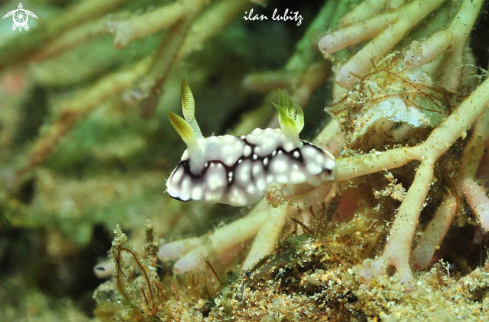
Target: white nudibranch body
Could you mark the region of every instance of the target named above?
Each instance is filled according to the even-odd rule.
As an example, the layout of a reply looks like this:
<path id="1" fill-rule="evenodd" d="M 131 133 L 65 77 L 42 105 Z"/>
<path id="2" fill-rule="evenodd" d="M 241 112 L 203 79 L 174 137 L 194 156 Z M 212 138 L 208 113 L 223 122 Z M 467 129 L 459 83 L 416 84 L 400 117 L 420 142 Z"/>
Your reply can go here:
<path id="1" fill-rule="evenodd" d="M 182 83 L 182 102 L 187 128 L 181 123 L 185 120 L 170 112 L 170 120 L 189 147 L 183 154 L 180 162 L 167 181 L 167 192 L 173 198 L 183 201 L 202 201 L 210 203 L 221 203 L 237 206 L 243 206 L 255 203 L 264 197 L 269 184 L 275 183 L 292 184 L 307 183 L 315 187 L 334 178 L 335 160 L 331 154 L 308 142 L 300 140 L 298 135 L 303 126 L 303 113 L 299 106 L 293 103 L 289 97 L 280 93 L 279 105 L 274 104 L 278 111 L 281 129 L 256 129 L 246 136 L 236 137 L 230 135 L 202 137 L 194 117 L 193 97 L 184 79 Z M 190 129 L 194 137 L 188 137 Z"/>

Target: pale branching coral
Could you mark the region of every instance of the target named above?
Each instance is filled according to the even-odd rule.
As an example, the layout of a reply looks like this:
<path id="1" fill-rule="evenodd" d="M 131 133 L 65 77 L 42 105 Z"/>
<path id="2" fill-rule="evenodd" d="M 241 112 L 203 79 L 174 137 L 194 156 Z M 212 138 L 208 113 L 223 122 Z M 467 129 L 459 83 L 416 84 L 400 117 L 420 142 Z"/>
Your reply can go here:
<path id="1" fill-rule="evenodd" d="M 355 145 L 362 150 L 385 144 L 387 138 L 396 134 L 391 130 L 393 124 L 385 121 L 402 122 L 416 128 L 422 125 L 411 122 L 408 116 L 398 118 L 410 104 L 421 114 L 412 118 L 422 123 L 422 114 L 433 113 L 441 115 L 453 99 L 445 95 L 441 87 L 454 92 L 462 79 L 462 61 L 468 35 L 483 1 L 462 1 L 449 27 L 427 39 L 421 48 L 414 44 L 405 56 L 405 67 L 401 62 L 394 74 L 397 79 L 380 88 L 377 100 L 372 99 L 379 87 L 378 83 L 373 83 L 371 74 L 377 75 L 379 70 L 378 61 L 403 38 L 406 32 L 417 24 L 421 19 L 440 5 L 443 1 L 412 1 L 399 8 L 388 11 L 368 20 L 363 28 L 357 23 L 326 35 L 318 44 L 324 53 L 331 53 L 381 33 L 371 42 L 358 51 L 351 59 L 338 70 L 337 82 L 343 86 L 350 86 L 358 79 L 354 92 L 359 91 L 358 96 L 352 96 L 352 91 L 344 96 L 346 108 L 332 107 L 337 116 L 347 113 L 346 126 L 354 127 L 346 142 L 359 140 L 354 136 L 366 137 L 361 131 L 366 132 L 375 118 L 367 114 L 375 108 L 379 109 L 389 101 L 393 101 L 382 114 L 385 122 L 381 122 L 374 141 Z M 367 261 L 360 277 L 366 281 L 386 272 L 389 267 L 394 267 L 400 280 L 411 288 L 413 284 L 413 277 L 409 263 L 411 256 L 411 249 L 420 213 L 426 205 L 426 199 L 434 178 L 434 169 L 442 155 L 461 137 L 465 138 L 469 129 L 480 118 L 479 122 L 487 127 L 487 120 L 482 116 L 489 102 L 486 92 L 489 85 L 487 81 L 482 84 L 467 98 L 438 126 L 440 119 L 429 124 L 436 127 L 424 142 L 411 147 L 400 147 L 381 152 L 337 160 L 338 172 L 336 177 L 338 181 L 391 168 L 398 168 L 413 160 L 420 161 L 413 181 L 399 207 L 382 255 L 373 261 Z M 457 197 L 447 195 L 420 239 L 413 255 L 413 263 L 416 268 L 424 268 L 430 262 L 434 252 L 443 239 L 457 212 Z M 465 154 L 458 185 L 484 228 L 487 200 L 487 194 L 472 179 L 482 156 L 480 147 L 475 157 L 470 151 Z M 409 69 L 416 73 L 422 73 L 420 67 L 434 59 L 450 45 L 454 45 L 446 57 L 425 70 L 433 76 L 440 72 L 440 85 L 432 82 L 430 76 L 422 77 L 407 74 Z M 483 146 L 487 136 L 476 129 L 467 147 Z M 398 83 L 404 84 L 400 91 L 394 90 Z M 391 69 L 382 78 L 388 82 Z M 377 136 L 383 133 L 389 134 L 384 138 Z M 419 91 L 424 85 L 428 91 Z M 374 107 L 366 105 L 373 100 Z M 472 175 L 464 173 L 468 168 Z M 413 94 L 419 98 L 412 100 Z M 388 113 L 394 113 L 395 119 Z M 463 21 L 464 27 L 458 26 Z"/>
<path id="2" fill-rule="evenodd" d="M 485 163 L 482 162 L 483 155 L 487 148 L 487 144 L 489 141 L 489 111 L 486 110 L 483 116 L 479 119 L 471 136 L 465 148 L 460 166 L 458 183 L 457 186 L 460 194 L 464 195 L 468 203 L 477 217 L 485 231 L 489 231 L 489 199 L 483 186 L 479 185 L 476 181 L 477 168 Z"/>
<path id="3" fill-rule="evenodd" d="M 195 270 L 204 269 L 206 258 L 218 257 L 230 249 L 253 237 L 259 230 L 269 215 L 270 210 L 265 202 L 260 202 L 248 215 L 247 217 L 236 221 L 221 228 L 216 229 L 211 235 L 198 238 L 194 238 L 175 241 L 162 246 L 158 254 L 160 260 L 164 261 L 178 259 L 174 266 L 175 273 L 184 273 L 188 271 Z M 274 245 L 276 240 L 270 244 Z M 280 231 L 280 226 L 277 230 Z"/>
<path id="4" fill-rule="evenodd" d="M 145 37 L 158 31 L 165 29 L 189 16 L 193 16 L 202 8 L 206 1 L 198 0 L 180 0 L 160 7 L 143 14 L 134 16 L 129 19 L 108 21 L 105 25 L 110 32 L 115 34 L 114 44 L 118 47 L 125 47 L 132 41 Z"/>
<path id="5" fill-rule="evenodd" d="M 130 67 L 115 73 L 102 79 L 93 85 L 85 89 L 82 95 L 78 95 L 59 103 L 58 116 L 50 126 L 40 135 L 32 146 L 26 158 L 25 164 L 18 170 L 16 179 L 22 180 L 27 173 L 32 170 L 40 164 L 43 163 L 64 135 L 72 129 L 76 122 L 85 117 L 106 100 L 114 95 L 120 93 L 133 84 L 137 78 L 142 76 L 149 68 L 149 59 L 145 59 Z"/>
<path id="6" fill-rule="evenodd" d="M 448 27 L 436 33 L 420 43 L 413 43 L 411 49 L 406 52 L 405 61 L 408 68 L 413 69 L 432 61 L 439 55 L 451 46 L 443 60 L 441 70 L 442 68 L 443 77 L 441 81 L 441 86 L 450 91 L 456 91 L 460 82 L 464 62 L 463 59 L 463 52 L 469 36 L 484 0 L 472 1 L 465 0 L 461 4 L 459 10 Z"/>
<path id="7" fill-rule="evenodd" d="M 382 2 L 366 1 L 355 10 L 347 19 L 343 20 L 344 26 L 339 30 L 329 33 L 319 41 L 319 48 L 325 54 L 330 54 L 349 46 L 368 39 L 374 38 L 339 69 L 336 82 L 345 87 L 352 85 L 358 78 L 371 69 L 373 63 L 377 62 L 394 47 L 397 43 L 403 39 L 406 33 L 444 2 L 443 0 L 433 1 L 419 0 L 409 2 L 403 6 L 391 5 L 393 9 L 380 13 L 384 6 Z M 446 57 L 444 75 L 442 86 L 448 90 L 455 91 L 459 85 L 463 59 L 463 52 L 468 36 L 477 16 L 483 1 L 472 1 L 468 0 L 461 3 L 460 8 L 449 27 L 435 34 L 420 44 L 414 43 L 412 49 L 406 53 L 405 60 L 407 65 L 411 68 L 418 67 L 432 60 L 451 45 L 453 47 Z M 368 20 L 357 20 L 357 16 L 362 19 L 368 18 Z"/>
<path id="8" fill-rule="evenodd" d="M 489 102 L 489 98 L 486 94 L 489 87 L 489 81 L 485 81 L 473 92 L 471 96 L 464 100 L 450 116 L 436 128 L 424 142 L 418 146 L 393 149 L 385 152 L 359 156 L 352 158 L 339 159 L 337 162 L 338 172 L 336 179 L 340 181 L 354 177 L 387 169 L 400 167 L 411 161 L 416 160 L 421 162 L 416 172 L 414 180 L 405 197 L 396 215 L 386 247 L 381 257 L 375 260 L 364 272 L 363 278 L 368 281 L 373 274 L 378 274 L 385 271 L 391 265 L 395 267 L 405 283 L 412 283 L 413 279 L 409 263 L 412 242 L 419 216 L 425 204 L 426 197 L 433 179 L 433 168 L 438 159 L 470 128 L 485 111 Z"/>
<path id="9" fill-rule="evenodd" d="M 453 195 L 446 195 L 441 204 L 436 211 L 434 217 L 428 224 L 425 230 L 420 237 L 415 248 L 412 253 L 411 258 L 413 268 L 418 270 L 425 269 L 430 263 L 436 250 L 443 240 L 457 213 L 457 202 L 458 198 Z"/>

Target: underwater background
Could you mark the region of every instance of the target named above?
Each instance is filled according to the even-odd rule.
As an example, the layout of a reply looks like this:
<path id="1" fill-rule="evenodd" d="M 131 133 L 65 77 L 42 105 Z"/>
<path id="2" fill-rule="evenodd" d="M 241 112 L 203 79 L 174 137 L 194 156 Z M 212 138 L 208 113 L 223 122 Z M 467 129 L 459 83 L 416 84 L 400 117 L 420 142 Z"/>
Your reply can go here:
<path id="1" fill-rule="evenodd" d="M 0 159 L 0 321 L 489 321 L 489 265 L 488 261 L 489 191 L 489 91 L 487 81 L 489 34 L 486 3 L 481 0 L 377 0 L 302 1 L 254 0 L 215 0 L 107 1 L 32 0 L 0 2 Z M 272 184 L 262 202 L 244 207 L 174 200 L 166 192 L 166 181 L 187 147 L 169 121 L 168 110 L 181 115 L 181 81 L 186 78 L 195 99 L 195 116 L 204 137 L 227 134 L 242 136 L 258 128 L 280 128 L 273 102 L 279 103 L 279 88 L 304 110 L 304 128 L 299 136 L 336 156 L 335 179 L 316 186 Z"/>

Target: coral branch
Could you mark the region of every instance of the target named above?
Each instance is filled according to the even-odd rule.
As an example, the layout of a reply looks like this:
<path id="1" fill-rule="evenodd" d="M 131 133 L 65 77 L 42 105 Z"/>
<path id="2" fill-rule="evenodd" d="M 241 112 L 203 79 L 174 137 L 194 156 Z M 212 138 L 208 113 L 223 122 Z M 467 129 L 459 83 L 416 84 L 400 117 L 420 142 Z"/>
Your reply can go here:
<path id="1" fill-rule="evenodd" d="M 253 237 L 259 230 L 265 220 L 270 216 L 270 212 L 272 208 L 267 205 L 266 201 L 260 201 L 247 216 L 221 228 L 217 229 L 208 236 L 204 237 L 206 239 L 204 243 L 188 252 L 177 261 L 174 266 L 174 270 L 176 274 L 180 274 L 194 270 L 202 270 L 205 266 L 205 259 L 208 257 L 214 257 L 218 256 L 227 250 Z"/>
<path id="2" fill-rule="evenodd" d="M 369 281 L 373 276 L 383 274 L 389 266 L 394 266 L 399 274 L 401 280 L 408 285 L 412 285 L 412 275 L 409 265 L 409 261 L 411 245 L 418 219 L 431 182 L 434 163 L 480 116 L 486 108 L 489 102 L 487 93 L 489 81 L 486 81 L 447 118 L 439 127 L 435 129 L 424 143 L 412 148 L 400 148 L 381 153 L 376 153 L 351 159 L 341 159 L 337 160 L 338 173 L 335 179 L 340 180 L 345 179 L 346 172 L 350 172 L 347 177 L 352 177 L 403 165 L 411 160 L 416 159 L 422 162 L 414 181 L 402 203 L 391 230 L 390 236 L 383 255 L 373 262 L 367 262 L 361 276 L 365 281 Z M 439 234 L 431 236 L 429 240 L 420 244 L 428 247 L 423 255 L 422 250 L 417 250 L 416 257 L 422 257 L 415 260 L 421 266 L 431 258 L 432 250 L 440 242 L 453 218 L 454 214 L 440 209 L 434 220 L 437 226 L 432 228 Z M 475 193 L 471 195 L 474 209 L 478 209 L 481 222 L 489 219 L 487 212 L 483 208 L 487 203 L 485 193 L 472 184 L 470 186 Z M 428 230 L 425 235 L 430 236 L 432 231 Z M 480 124 L 484 123 L 483 117 Z"/>
<path id="3" fill-rule="evenodd" d="M 194 237 L 192 238 L 182 239 L 162 245 L 159 250 L 158 254 L 158 258 L 163 262 L 171 261 L 180 258 L 192 249 L 200 246 L 203 242 L 203 238 Z"/>
<path id="4" fill-rule="evenodd" d="M 61 54 L 67 50 L 93 40 L 96 37 L 106 34 L 106 23 L 109 18 L 103 17 L 97 20 L 89 21 L 84 24 L 63 33 L 58 37 L 47 43 L 34 53 L 32 59 L 38 61 L 46 60 Z M 111 15 L 110 14 L 110 19 L 123 19 L 129 16 L 129 12 L 123 12 Z"/>
<path id="5" fill-rule="evenodd" d="M 193 52 L 202 48 L 204 41 L 212 37 L 222 30 L 232 22 L 236 15 L 249 5 L 248 0 L 222 0 L 212 5 L 200 15 L 192 25 L 191 29 L 178 55 L 176 61 L 181 60 Z"/>
<path id="6" fill-rule="evenodd" d="M 428 1 L 424 0 L 415 0 L 395 10 L 396 22 L 389 26 L 370 42 L 359 51 L 345 64 L 340 69 L 337 76 L 337 82 L 344 87 L 348 87 L 354 83 L 358 78 L 372 68 L 372 62 L 376 63 L 403 38 L 405 34 L 421 20 L 441 4 L 443 0 Z M 329 34 L 319 41 L 319 48 L 325 54 L 329 54 L 334 52 L 351 44 L 357 43 L 368 38 L 367 34 L 372 36 L 381 30 L 368 20 L 365 24 L 370 31 L 365 33 L 359 32 L 355 42 L 355 36 L 349 34 L 352 32 L 351 28 L 344 28 Z M 377 23 L 387 26 L 386 22 L 375 17 L 370 19 L 378 22 Z M 340 45 L 343 40 L 349 44 Z M 392 19 L 387 14 L 388 22 Z"/>
<path id="7" fill-rule="evenodd" d="M 123 48 L 133 41 L 147 36 L 167 28 L 188 15 L 192 15 L 199 11 L 206 1 L 200 0 L 180 0 L 153 10 L 147 13 L 136 16 L 125 21 L 109 21 L 106 25 L 108 30 L 115 34 L 114 43 L 116 47 Z"/>
<path id="8" fill-rule="evenodd" d="M 405 62 L 408 67 L 413 69 L 431 61 L 450 46 L 452 46 L 451 51 L 448 52 L 444 66 L 442 82 L 442 86 L 449 91 L 456 91 L 460 82 L 463 62 L 464 48 L 471 30 L 475 22 L 483 2 L 483 0 L 464 0 L 449 27 L 435 34 L 420 44 L 416 44 L 406 53 Z"/>
<path id="9" fill-rule="evenodd" d="M 349 25 L 355 23 L 361 22 L 371 18 L 383 9 L 394 9 L 403 4 L 404 0 L 393 1 L 381 0 L 365 0 L 358 5 L 344 16 L 341 20 L 341 25 Z"/>
<path id="10" fill-rule="evenodd" d="M 485 231 L 489 231 L 489 198 L 486 192 L 483 187 L 472 181 L 468 180 L 463 184 L 463 191 L 466 197 L 468 203 L 475 214 L 479 220 L 482 227 Z"/>
<path id="11" fill-rule="evenodd" d="M 485 110 L 489 103 L 489 81 L 486 80 L 474 91 L 470 97 L 466 98 L 450 116 L 434 130 L 425 142 L 415 147 L 401 148 L 394 149 L 383 152 L 378 152 L 347 158 L 336 159 L 337 173 L 335 177 L 335 181 L 344 181 L 359 176 L 382 171 L 386 169 L 391 169 L 400 167 L 413 160 L 429 160 L 434 163 L 441 155 L 449 149 L 458 138 L 462 136 L 481 115 Z"/>
<path id="12" fill-rule="evenodd" d="M 413 250 L 411 259 L 413 268 L 417 270 L 425 269 L 430 263 L 436 250 L 443 240 L 456 214 L 457 208 L 457 197 L 453 195 L 447 195 L 438 208 L 434 216 L 419 239 L 415 249 Z"/>
<path id="13" fill-rule="evenodd" d="M 152 61 L 152 65 L 146 75 L 140 79 L 134 87 L 124 93 L 124 97 L 129 103 L 131 100 L 140 102 L 140 108 L 144 117 L 149 118 L 153 116 L 161 94 L 161 90 L 164 83 L 173 68 L 176 64 L 177 55 L 189 31 L 196 13 L 195 12 L 170 28 L 160 41 L 160 45 Z"/>
<path id="14" fill-rule="evenodd" d="M 489 141 L 489 110 L 486 110 L 483 116 L 479 119 L 473 132 L 464 150 L 462 161 L 460 165 L 457 188 L 461 194 L 463 194 L 472 210 L 479 220 L 483 228 L 487 231 L 489 230 L 489 199 L 483 187 L 475 182 L 475 178 L 486 148 L 486 146 Z"/>
<path id="15" fill-rule="evenodd" d="M 450 45 L 453 40 L 453 33 L 449 30 L 444 30 L 437 33 L 431 37 L 420 44 L 416 42 L 413 42 L 412 48 L 406 52 L 405 59 L 404 58 L 405 63 L 408 68 L 413 69 L 430 62 L 434 59 Z"/>
<path id="16" fill-rule="evenodd" d="M 272 252 L 275 247 L 281 231 L 290 212 L 290 208 L 287 204 L 280 207 L 271 209 L 268 213 L 267 217 L 269 217 L 262 225 L 256 236 L 249 253 L 242 266 L 243 271 L 249 269 L 259 260 Z"/>
<path id="17" fill-rule="evenodd" d="M 273 71 L 261 72 L 250 74 L 245 77 L 243 81 L 243 86 L 248 89 L 261 92 L 268 92 L 280 88 L 289 87 L 293 85 L 301 76 L 301 74 L 296 72 L 290 71 L 279 70 L 277 71 Z"/>
<path id="18" fill-rule="evenodd" d="M 484 0 L 464 0 L 460 9 L 450 27 L 455 30 L 453 38 L 452 49 L 448 54 L 447 60 L 444 65 L 444 76 L 442 80 L 442 86 L 446 89 L 452 91 L 456 91 L 460 82 L 460 78 L 462 71 L 464 48 L 471 30 L 475 22 L 481 7 Z"/>
<path id="19" fill-rule="evenodd" d="M 313 141 L 313 143 L 320 147 L 329 151 L 334 155 L 337 155 L 340 149 L 344 144 L 343 132 L 338 121 L 335 119 L 331 119 L 330 121 Z"/>
<path id="20" fill-rule="evenodd" d="M 367 157 L 367 162 L 358 164 L 358 168 L 350 166 L 351 175 L 366 172 L 370 169 L 389 168 L 388 159 L 392 157 L 390 166 L 397 167 L 414 159 L 422 161 L 416 173 L 415 178 L 404 199 L 395 218 L 387 244 L 381 257 L 372 262 L 366 262 L 361 278 L 367 282 L 375 275 L 383 274 L 389 266 L 394 266 L 397 270 L 401 281 L 409 287 L 413 285 L 413 278 L 409 263 L 411 245 L 418 219 L 427 195 L 433 175 L 433 166 L 440 156 L 449 149 L 452 145 L 481 115 L 486 109 L 489 103 L 489 80 L 486 80 L 442 123 L 435 129 L 424 143 L 413 148 L 405 149 L 401 148 L 381 153 L 375 157 L 371 155 Z M 336 177 L 341 180 L 345 175 L 340 173 L 346 169 L 339 159 L 337 163 L 339 175 Z M 372 157 L 377 159 L 379 164 L 372 163 Z M 475 199 L 478 203 L 480 199 Z"/>
<path id="21" fill-rule="evenodd" d="M 311 43 L 311 38 L 316 36 L 318 32 L 319 32 L 325 28 L 334 28 L 342 14 L 344 14 L 346 10 L 345 4 L 340 2 L 332 1 L 325 1 L 325 3 L 309 26 L 305 34 L 296 45 L 294 53 L 290 58 L 284 67 L 285 70 L 290 71 L 298 71 L 303 72 L 309 68 L 316 58 L 317 54 L 317 48 L 314 43 Z"/>
<path id="22" fill-rule="evenodd" d="M 57 119 L 49 127 L 45 129 L 35 141 L 31 149 L 26 158 L 26 163 L 17 173 L 17 178 L 21 180 L 26 173 L 33 169 L 44 161 L 55 147 L 59 141 L 74 125 L 79 120 L 88 114 L 102 102 L 116 94 L 119 93 L 133 85 L 136 80 L 148 70 L 150 59 L 146 58 L 130 67 L 112 74 L 104 78 L 89 88 L 85 90 L 81 96 L 77 96 L 63 103 Z"/>
<path id="23" fill-rule="evenodd" d="M 372 275 L 380 275 L 384 274 L 390 265 L 396 268 L 396 272 L 399 276 L 399 280 L 409 288 L 412 288 L 414 280 L 409 263 L 412 242 L 420 213 L 424 206 L 425 201 L 433 176 L 433 164 L 428 161 L 423 161 L 416 172 L 415 178 L 402 203 L 395 218 L 386 246 L 382 255 L 364 267 L 361 277 L 365 282 L 369 282 Z"/>
<path id="24" fill-rule="evenodd" d="M 164 83 L 171 72 L 177 63 L 199 48 L 205 41 L 220 31 L 231 22 L 234 17 L 243 6 L 244 0 L 234 0 L 232 1 L 222 1 L 209 8 L 193 22 L 199 11 L 193 11 L 189 14 L 177 24 L 172 27 L 162 38 L 159 49 L 155 54 L 154 63 L 147 75 L 138 81 L 137 85 L 124 93 L 124 98 L 131 104 L 138 102 L 141 105 L 142 115 L 148 118 L 153 115 L 159 100 Z"/>
<path id="25" fill-rule="evenodd" d="M 398 14 L 394 12 L 387 12 L 389 13 L 384 13 L 361 23 L 355 24 L 333 32 L 329 33 L 319 41 L 318 45 L 322 52 L 333 53 L 362 41 L 373 38 L 393 23 L 398 19 Z"/>

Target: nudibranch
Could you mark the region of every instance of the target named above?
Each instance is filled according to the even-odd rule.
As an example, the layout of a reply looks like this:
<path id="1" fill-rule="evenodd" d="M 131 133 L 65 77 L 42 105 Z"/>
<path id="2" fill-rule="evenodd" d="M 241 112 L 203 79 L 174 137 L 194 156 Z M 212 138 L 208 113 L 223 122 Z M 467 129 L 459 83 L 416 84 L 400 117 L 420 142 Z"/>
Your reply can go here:
<path id="1" fill-rule="evenodd" d="M 171 174 L 166 184 L 168 194 L 173 198 L 183 201 L 203 201 L 209 203 L 221 203 L 236 206 L 244 206 L 252 204 L 263 198 L 269 185 L 273 183 L 288 184 L 298 184 L 307 183 L 315 187 L 334 178 L 335 160 L 332 154 L 298 137 L 304 125 L 303 111 L 289 96 L 280 92 L 279 104 L 272 103 L 278 111 L 280 129 L 256 129 L 246 136 L 236 137 L 231 135 L 213 136 L 204 138 L 195 118 L 195 101 L 187 83 L 184 78 L 181 85 L 181 97 L 184 119 L 169 110 L 170 121 L 187 146 L 178 165 Z"/>

